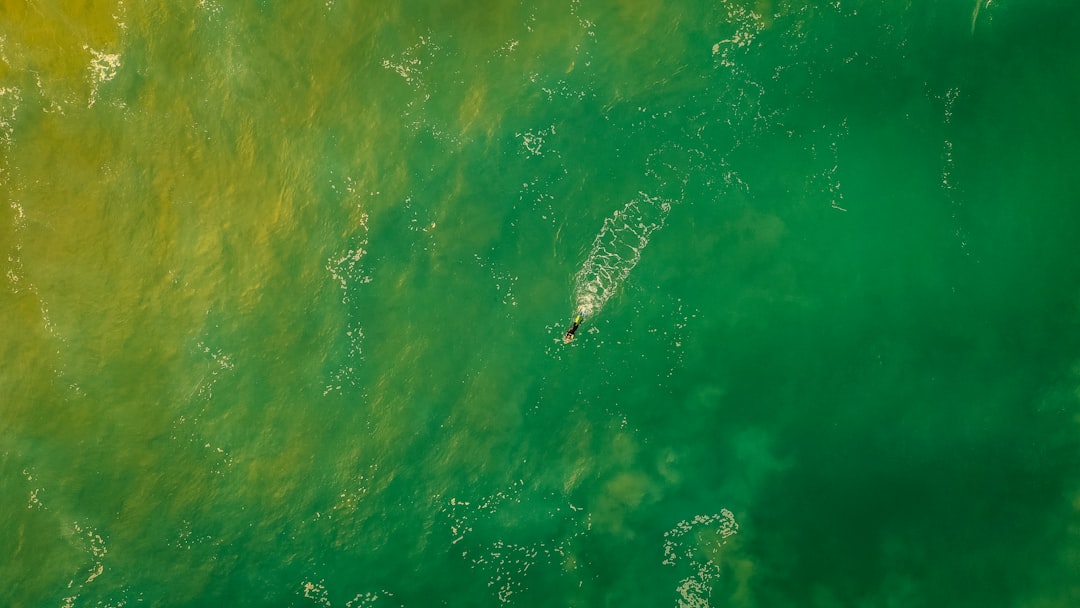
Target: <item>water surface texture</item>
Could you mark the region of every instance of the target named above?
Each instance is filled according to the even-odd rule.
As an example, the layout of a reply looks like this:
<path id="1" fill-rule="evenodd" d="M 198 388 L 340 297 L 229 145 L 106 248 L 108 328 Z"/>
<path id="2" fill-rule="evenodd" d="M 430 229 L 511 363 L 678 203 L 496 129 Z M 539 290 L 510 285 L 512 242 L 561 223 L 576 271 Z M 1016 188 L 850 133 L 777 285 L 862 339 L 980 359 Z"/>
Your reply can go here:
<path id="1" fill-rule="evenodd" d="M 0 607 L 601 607 L 1066 607 L 1080 604 L 1080 4 L 1066 0 L 913 2 L 741 0 L 270 1 L 0 0 Z M 577 311 L 586 318 L 570 345 L 561 340 Z"/>

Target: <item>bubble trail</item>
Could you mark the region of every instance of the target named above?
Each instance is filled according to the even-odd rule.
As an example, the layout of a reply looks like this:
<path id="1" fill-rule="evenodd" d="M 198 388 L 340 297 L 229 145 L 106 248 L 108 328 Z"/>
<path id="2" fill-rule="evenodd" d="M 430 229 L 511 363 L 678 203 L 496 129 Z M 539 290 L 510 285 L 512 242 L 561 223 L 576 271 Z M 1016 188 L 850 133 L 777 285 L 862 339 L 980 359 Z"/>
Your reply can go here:
<path id="1" fill-rule="evenodd" d="M 639 197 L 632 200 L 605 220 L 582 267 L 575 276 L 575 314 L 587 318 L 597 314 L 616 291 L 639 261 L 643 250 L 654 232 L 663 227 L 671 208 L 671 203 L 639 192 Z"/>

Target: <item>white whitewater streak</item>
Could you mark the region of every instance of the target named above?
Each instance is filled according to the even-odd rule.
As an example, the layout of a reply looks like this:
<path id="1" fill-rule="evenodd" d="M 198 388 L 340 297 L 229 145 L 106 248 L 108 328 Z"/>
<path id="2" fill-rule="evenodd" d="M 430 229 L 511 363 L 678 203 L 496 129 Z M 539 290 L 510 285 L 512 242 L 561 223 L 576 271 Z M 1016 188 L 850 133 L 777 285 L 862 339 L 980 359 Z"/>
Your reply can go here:
<path id="1" fill-rule="evenodd" d="M 981 8 L 988 8 L 993 0 L 985 0 L 985 4 L 982 0 L 976 0 L 973 11 L 972 15 L 971 24 L 971 33 L 974 34 L 976 27 L 976 25 Z"/>
<path id="2" fill-rule="evenodd" d="M 589 255 L 575 277 L 575 296 L 576 310 L 585 316 L 591 316 L 600 311 L 640 260 L 642 251 L 655 231 L 663 227 L 671 208 L 670 202 L 641 193 L 639 198 L 633 199 L 605 220 L 592 245 Z"/>

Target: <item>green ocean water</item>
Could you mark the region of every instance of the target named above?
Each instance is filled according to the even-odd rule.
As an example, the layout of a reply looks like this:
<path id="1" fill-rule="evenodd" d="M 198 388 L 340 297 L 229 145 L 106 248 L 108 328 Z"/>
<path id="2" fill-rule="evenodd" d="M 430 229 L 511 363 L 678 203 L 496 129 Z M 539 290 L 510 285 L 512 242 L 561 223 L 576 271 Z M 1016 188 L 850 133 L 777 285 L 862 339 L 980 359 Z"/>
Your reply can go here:
<path id="1" fill-rule="evenodd" d="M 420 2 L 114 1 L 0 1 L 0 355 L 0 607 L 404 606 L 1063 607 L 1080 605 L 1080 321 L 1080 7 L 1066 0 L 806 3 L 763 0 Z M 589 313 L 572 344 L 561 340 L 576 310 Z"/>

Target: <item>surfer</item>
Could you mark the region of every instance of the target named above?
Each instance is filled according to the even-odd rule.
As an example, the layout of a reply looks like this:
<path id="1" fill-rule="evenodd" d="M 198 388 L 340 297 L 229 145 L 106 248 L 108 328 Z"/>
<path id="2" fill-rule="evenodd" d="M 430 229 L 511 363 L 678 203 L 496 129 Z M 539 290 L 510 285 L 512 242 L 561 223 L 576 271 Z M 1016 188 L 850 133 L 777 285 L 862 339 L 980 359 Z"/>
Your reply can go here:
<path id="1" fill-rule="evenodd" d="M 574 339 L 574 335 L 584 318 L 584 316 L 580 310 L 576 314 L 572 325 L 565 334 L 563 338 L 563 344 L 569 344 Z"/>

